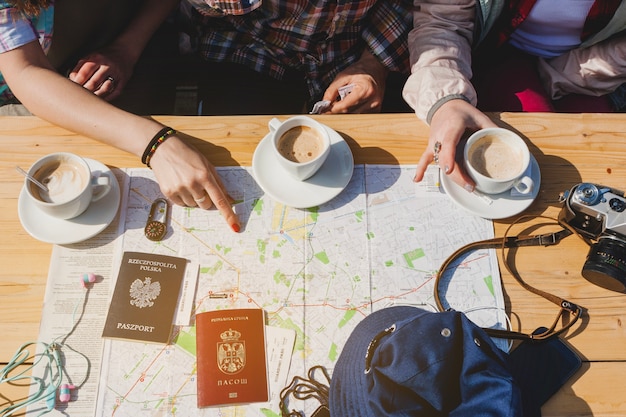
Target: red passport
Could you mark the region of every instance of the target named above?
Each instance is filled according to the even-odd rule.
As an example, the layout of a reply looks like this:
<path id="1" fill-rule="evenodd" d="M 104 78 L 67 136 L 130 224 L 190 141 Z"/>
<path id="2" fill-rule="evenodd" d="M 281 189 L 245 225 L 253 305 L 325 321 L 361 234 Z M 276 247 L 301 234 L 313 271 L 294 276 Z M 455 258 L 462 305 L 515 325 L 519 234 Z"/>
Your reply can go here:
<path id="1" fill-rule="evenodd" d="M 204 312 L 196 315 L 197 386 L 197 407 L 241 404 L 268 401 L 269 397 L 265 337 L 265 321 L 263 309 L 232 309 Z"/>

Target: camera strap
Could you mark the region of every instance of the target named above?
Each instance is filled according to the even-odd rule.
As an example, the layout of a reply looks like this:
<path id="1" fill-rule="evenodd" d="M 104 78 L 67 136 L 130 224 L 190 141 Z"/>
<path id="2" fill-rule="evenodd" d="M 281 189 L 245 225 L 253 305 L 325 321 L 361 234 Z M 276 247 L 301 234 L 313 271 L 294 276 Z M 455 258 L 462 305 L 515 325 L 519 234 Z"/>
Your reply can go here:
<path id="1" fill-rule="evenodd" d="M 543 340 L 562 333 L 574 325 L 582 314 L 582 307 L 558 296 L 535 288 L 526 283 L 515 269 L 510 266 L 507 250 L 515 248 L 529 246 L 550 246 L 558 244 L 562 239 L 573 234 L 577 234 L 570 226 L 548 218 L 563 227 L 561 231 L 537 235 L 529 235 L 507 236 L 511 227 L 527 216 L 523 216 L 511 224 L 507 229 L 504 237 L 496 238 L 470 243 L 460 248 L 450 255 L 443 263 L 436 275 L 434 294 L 435 300 L 439 311 L 445 311 L 441 298 L 440 285 L 445 272 L 458 258 L 472 251 L 483 249 L 493 249 L 500 248 L 502 252 L 502 258 L 508 271 L 523 288 L 550 301 L 560 307 L 560 311 L 551 326 L 538 333 L 526 333 L 509 330 L 493 329 L 488 328 L 484 329 L 490 336 L 509 339 L 534 340 Z M 561 319 L 565 320 L 569 318 L 561 328 L 557 329 L 558 324 Z"/>

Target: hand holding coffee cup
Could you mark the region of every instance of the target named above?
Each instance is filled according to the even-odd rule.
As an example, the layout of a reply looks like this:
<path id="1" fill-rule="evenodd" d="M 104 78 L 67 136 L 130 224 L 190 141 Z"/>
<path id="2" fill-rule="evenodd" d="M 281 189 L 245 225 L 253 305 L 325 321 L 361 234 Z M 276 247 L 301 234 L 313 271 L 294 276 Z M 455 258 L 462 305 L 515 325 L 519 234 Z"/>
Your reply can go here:
<path id="1" fill-rule="evenodd" d="M 60 152 L 47 155 L 36 161 L 28 170 L 28 174 L 47 187 L 47 191 L 41 188 L 26 178 L 24 186 L 29 200 L 41 210 L 51 216 L 63 219 L 70 219 L 78 216 L 86 210 L 90 204 L 103 198 L 111 189 L 109 176 L 99 174 L 91 171 L 89 166 L 85 160 L 77 155 L 65 152 Z"/>
<path id="2" fill-rule="evenodd" d="M 314 119 L 306 116 L 294 116 L 281 123 L 278 119 L 274 118 L 268 123 L 275 156 L 283 168 L 291 175 L 297 179 L 303 181 L 311 177 L 322 167 L 330 152 L 330 137 L 325 127 Z"/>
<path id="3" fill-rule="evenodd" d="M 509 130 L 502 128 L 484 128 L 471 135 L 464 146 L 464 159 L 467 171 L 476 184 L 476 189 L 486 194 L 499 194 L 512 189 L 521 194 L 528 194 L 533 190 L 534 182 L 530 176 L 526 175 L 530 162 L 530 152 L 525 142 L 520 136 Z"/>

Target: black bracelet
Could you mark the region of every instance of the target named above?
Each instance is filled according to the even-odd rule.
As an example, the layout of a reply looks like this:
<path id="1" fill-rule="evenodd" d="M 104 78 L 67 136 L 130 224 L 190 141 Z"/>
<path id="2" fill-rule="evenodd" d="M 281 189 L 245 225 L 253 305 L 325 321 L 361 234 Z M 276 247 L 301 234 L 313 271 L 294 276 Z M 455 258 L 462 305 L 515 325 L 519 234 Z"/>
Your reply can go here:
<path id="1" fill-rule="evenodd" d="M 163 127 L 160 131 L 156 133 L 147 146 L 142 156 L 141 162 L 149 167 L 149 161 L 159 145 L 169 136 L 177 132 L 170 127 Z"/>

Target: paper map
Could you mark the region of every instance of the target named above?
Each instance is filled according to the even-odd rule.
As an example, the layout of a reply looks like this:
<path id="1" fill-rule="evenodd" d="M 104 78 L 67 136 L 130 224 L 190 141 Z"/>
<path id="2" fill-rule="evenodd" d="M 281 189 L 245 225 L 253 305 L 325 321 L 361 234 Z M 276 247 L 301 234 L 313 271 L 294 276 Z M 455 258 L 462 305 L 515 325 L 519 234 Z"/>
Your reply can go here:
<path id="1" fill-rule="evenodd" d="M 162 195 L 150 169 L 123 169 L 122 206 L 119 230 L 113 245 L 97 246 L 89 249 L 55 247 L 49 279 L 66 279 L 70 286 L 72 269 L 83 271 L 85 262 L 76 262 L 77 258 L 89 255 L 102 269 L 111 263 L 111 252 L 135 251 L 184 257 L 199 262 L 199 274 L 194 308 L 197 312 L 227 308 L 264 308 L 271 326 L 296 331 L 296 341 L 291 358 L 279 358 L 280 367 L 290 366 L 287 380 L 273 383 L 270 374 L 270 403 L 200 410 L 196 407 L 195 330 L 193 326 L 176 326 L 177 337 L 174 344 L 167 346 L 116 340 L 89 340 L 88 348 L 93 350 L 89 381 L 63 411 L 75 416 L 280 416 L 277 404 L 279 391 L 296 375 L 306 376 L 308 368 L 317 365 L 324 365 L 330 374 L 346 339 L 359 321 L 373 311 L 394 305 L 411 305 L 434 311 L 433 288 L 434 274 L 446 257 L 464 244 L 493 237 L 493 222 L 472 215 L 456 205 L 438 186 L 438 170 L 430 166 L 425 180 L 418 184 L 412 182 L 415 166 L 356 165 L 350 185 L 334 199 L 316 208 L 305 210 L 293 209 L 274 202 L 255 184 L 250 167 L 217 168 L 232 197 L 243 227 L 241 233 L 233 233 L 217 211 L 172 206 L 167 236 L 160 242 L 149 241 L 143 234 L 151 203 Z M 504 301 L 495 252 L 485 250 L 474 252 L 464 258 L 446 287 L 445 300 L 455 309 L 463 311 L 480 326 L 505 327 Z M 48 340 L 56 335 L 47 329 L 54 323 L 64 323 L 64 319 L 49 314 L 62 296 L 58 294 L 49 300 L 44 308 L 40 338 Z M 108 285 L 111 293 L 115 283 L 104 281 L 94 288 L 87 307 L 89 311 L 106 312 L 108 298 L 100 293 Z M 91 333 L 100 334 L 105 314 L 94 313 L 90 320 Z M 317 403 L 290 403 L 288 408 L 303 409 L 310 415 Z M 83 331 L 88 332 L 82 324 L 67 342 L 77 347 Z M 84 394 L 91 385 L 97 393 L 97 405 L 93 396 Z M 118 267 L 115 263 L 110 272 L 112 282 Z M 49 282 L 48 295 L 58 283 Z M 72 366 L 70 376 L 78 370 Z"/>
<path id="2" fill-rule="evenodd" d="M 147 169 L 128 170 L 130 182 L 123 250 L 153 252 L 198 259 L 200 270 L 196 299 L 196 311 L 238 307 L 261 307 L 267 311 L 270 325 L 294 329 L 297 335 L 289 376 L 304 375 L 311 366 L 322 364 L 331 371 L 345 341 L 356 324 L 370 312 L 392 305 L 408 304 L 434 309 L 432 275 L 447 256 L 463 244 L 493 236 L 493 223 L 468 214 L 453 204 L 433 183 L 434 170 L 429 181 L 419 184 L 413 182 L 414 167 L 380 166 L 356 166 L 350 185 L 337 198 L 315 209 L 299 210 L 276 204 L 257 186 L 248 168 L 225 168 L 218 171 L 237 203 L 235 208 L 244 226 L 243 233 L 230 232 L 218 212 L 172 206 L 170 228 L 165 239 L 158 244 L 143 237 L 143 229 L 151 203 L 160 195 L 158 186 Z M 257 404 L 233 408 L 197 410 L 196 406 L 195 355 L 194 327 L 178 327 L 179 335 L 176 344 L 166 348 L 111 340 L 110 356 L 102 359 L 110 367 L 102 369 L 98 416 L 132 415 L 149 410 L 160 416 L 193 415 L 280 416 L 278 408 L 269 409 Z M 463 274 L 456 274 L 448 289 L 447 300 L 458 310 L 476 310 L 469 316 L 483 326 L 502 321 L 503 300 L 498 270 L 485 250 L 466 258 Z"/>

